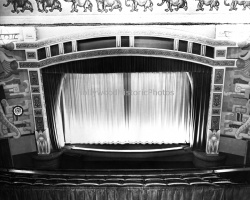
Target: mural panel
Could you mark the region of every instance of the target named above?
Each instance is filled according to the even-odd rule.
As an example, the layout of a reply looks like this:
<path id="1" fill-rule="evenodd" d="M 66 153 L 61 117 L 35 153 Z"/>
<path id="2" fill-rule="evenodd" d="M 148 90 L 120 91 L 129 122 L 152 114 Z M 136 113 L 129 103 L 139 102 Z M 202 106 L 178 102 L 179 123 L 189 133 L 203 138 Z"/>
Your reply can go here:
<path id="1" fill-rule="evenodd" d="M 0 70 L 0 84 L 2 91 L 1 100 L 0 98 L 1 103 L 2 115 L 2 120 L 0 120 L 0 137 L 7 137 L 16 136 L 19 134 L 27 134 L 34 133 L 34 125 L 32 105 L 30 93 L 30 89 L 27 70 L 20 70 L 10 65 L 16 60 L 13 56 L 5 53 L 5 52 L 0 51 L 1 55 Z"/>
<path id="2" fill-rule="evenodd" d="M 225 85 L 223 102 L 222 117 L 222 122 L 221 126 L 222 134 L 229 135 L 234 137 L 238 129 L 249 119 L 250 109 L 250 60 L 246 60 L 244 66 L 245 67 L 239 67 L 236 69 L 227 69 L 225 77 Z M 241 133 L 241 137 L 250 138 L 250 130 L 247 126 Z"/>

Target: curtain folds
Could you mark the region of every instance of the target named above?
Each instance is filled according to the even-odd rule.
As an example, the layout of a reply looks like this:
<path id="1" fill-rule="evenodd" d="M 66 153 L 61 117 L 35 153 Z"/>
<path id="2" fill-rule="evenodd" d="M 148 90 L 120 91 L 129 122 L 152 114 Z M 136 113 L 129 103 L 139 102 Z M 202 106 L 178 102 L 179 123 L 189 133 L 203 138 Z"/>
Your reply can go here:
<path id="1" fill-rule="evenodd" d="M 189 105 L 190 99 L 189 93 L 190 85 L 187 74 L 182 72 L 156 72 L 146 73 L 127 73 L 130 77 L 130 87 L 125 87 L 127 80 L 123 80 L 125 74 L 121 73 L 89 74 L 67 74 L 64 84 L 63 91 L 65 124 L 65 133 L 66 143 L 101 144 L 123 144 L 127 143 L 132 144 L 159 144 L 182 143 L 189 143 L 189 137 L 191 133 L 190 123 L 191 109 Z"/>
<path id="2" fill-rule="evenodd" d="M 0 199 L 7 200 L 167 200 L 235 200 L 250 200 L 250 186 L 240 186 L 234 185 L 232 186 L 225 186 L 221 187 L 217 186 L 213 187 L 206 186 L 170 187 L 110 187 L 45 187 L 41 186 L 37 187 L 27 186 L 4 186 L 0 188 Z"/>
<path id="3" fill-rule="evenodd" d="M 191 146 L 196 149 L 204 149 L 206 141 L 206 130 L 208 110 L 210 95 L 210 88 L 212 71 L 210 67 L 188 62 L 163 58 L 127 56 L 122 57 L 109 57 L 83 60 L 60 64 L 42 69 L 42 73 L 44 85 L 45 98 L 52 144 L 55 148 L 59 148 L 62 144 L 62 133 L 65 127 L 57 123 L 54 117 L 56 113 L 55 107 L 58 106 L 58 95 L 61 91 L 63 78 L 65 74 L 71 73 L 86 74 L 109 73 L 123 73 L 146 72 L 188 72 L 189 75 L 193 82 L 192 108 L 193 128 L 194 131 L 192 139 L 190 142 Z M 127 85 L 126 88 L 131 88 L 131 85 Z M 123 112 L 130 112 L 128 109 Z M 133 103 L 128 101 L 131 105 Z M 60 129 L 56 126 L 62 127 Z M 131 77 L 127 77 L 129 80 Z M 62 116 L 63 119 L 66 116 Z M 60 130 L 59 132 L 55 130 Z"/>
<path id="4" fill-rule="evenodd" d="M 194 126 L 192 142 L 194 142 L 190 145 L 195 149 L 198 149 L 203 151 L 205 150 L 206 142 L 206 136 L 208 115 L 209 105 L 210 96 L 211 80 L 211 71 L 208 70 L 201 73 L 202 72 L 191 72 L 190 74 L 193 81 L 193 93 L 192 98 L 193 98 L 192 102 L 193 106 L 192 113 L 193 117 L 192 118 Z"/>
<path id="5" fill-rule="evenodd" d="M 126 133 L 124 109 L 124 96 L 122 92 L 124 88 L 123 79 L 123 74 L 119 73 L 110 73 L 108 74 L 67 74 L 65 81 L 65 86 L 63 89 L 64 109 L 65 123 L 65 135 L 66 143 L 107 143 L 125 140 Z"/>
<path id="6" fill-rule="evenodd" d="M 147 143 L 151 144 L 152 142 L 160 144 L 163 143 L 189 143 L 190 130 L 189 126 L 190 110 L 189 104 L 190 100 L 189 92 L 190 84 L 187 74 L 182 72 L 159 72 L 155 73 L 131 73 L 131 91 L 137 93 L 141 92 L 143 94 L 135 95 L 131 95 L 131 101 L 130 122 L 129 126 L 133 131 L 132 135 L 140 135 L 143 137 L 137 139 L 143 143 Z"/>
<path id="7" fill-rule="evenodd" d="M 50 134 L 50 138 L 53 150 L 54 149 L 59 149 L 64 146 L 63 115 L 62 117 L 63 112 L 61 112 L 61 104 L 62 102 L 60 98 L 60 94 L 61 94 L 65 76 L 66 75 L 62 73 L 52 74 L 48 73 L 50 74 L 43 75 L 43 83 L 45 95 L 46 111 L 47 112 L 48 126 Z"/>

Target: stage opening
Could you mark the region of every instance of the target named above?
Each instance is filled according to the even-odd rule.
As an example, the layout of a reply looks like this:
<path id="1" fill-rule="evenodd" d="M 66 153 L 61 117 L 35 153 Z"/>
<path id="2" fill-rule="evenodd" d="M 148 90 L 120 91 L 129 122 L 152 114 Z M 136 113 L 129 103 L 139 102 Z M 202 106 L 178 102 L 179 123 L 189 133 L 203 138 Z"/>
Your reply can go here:
<path id="1" fill-rule="evenodd" d="M 60 64 L 42 69 L 45 96 L 48 121 L 51 132 L 51 141 L 55 148 L 61 148 L 67 144 L 116 144 L 120 145 L 129 144 L 156 144 L 160 145 L 171 144 L 188 144 L 190 147 L 201 148 L 205 147 L 206 128 L 210 94 L 211 76 L 212 71 L 210 67 L 183 61 L 162 58 L 144 57 L 125 56 L 123 57 L 111 57 L 83 60 Z"/>

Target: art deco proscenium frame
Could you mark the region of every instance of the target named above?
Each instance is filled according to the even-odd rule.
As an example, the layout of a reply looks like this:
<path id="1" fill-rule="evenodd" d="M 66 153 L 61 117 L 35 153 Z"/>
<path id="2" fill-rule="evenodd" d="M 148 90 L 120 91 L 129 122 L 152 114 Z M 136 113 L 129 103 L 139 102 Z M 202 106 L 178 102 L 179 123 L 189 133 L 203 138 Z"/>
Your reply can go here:
<path id="1" fill-rule="evenodd" d="M 236 63 L 234 59 L 228 60 L 226 59 L 227 51 L 227 47 L 233 47 L 237 46 L 234 42 L 222 40 L 217 40 L 196 36 L 178 31 L 169 30 L 164 28 L 155 28 L 152 30 L 146 29 L 142 27 L 105 27 L 101 28 L 91 29 L 80 33 L 76 33 L 59 37 L 33 42 L 19 42 L 15 43 L 15 50 L 25 50 L 27 60 L 18 62 L 19 69 L 27 69 L 29 73 L 31 92 L 36 130 L 41 130 L 48 129 L 45 102 L 41 74 L 39 69 L 60 63 L 68 62 L 76 60 L 115 56 L 146 56 L 168 58 L 182 60 L 201 64 L 213 68 L 213 74 L 211 84 L 211 91 L 209 107 L 207 131 L 216 131 L 218 141 L 219 139 L 220 122 L 221 118 L 224 86 L 225 73 L 226 67 L 234 68 Z M 174 50 L 161 49 L 148 47 L 140 48 L 134 46 L 134 40 L 135 36 L 161 37 L 162 38 L 174 39 Z M 78 51 L 77 46 L 77 41 L 92 38 L 111 37 L 111 36 L 116 38 L 116 47 L 112 48 L 98 49 L 83 51 Z M 179 45 L 179 40 L 184 40 L 188 42 L 187 52 L 178 51 Z M 192 52 L 192 47 L 193 43 L 201 44 L 201 50 L 200 55 L 194 54 Z M 64 53 L 63 42 L 71 42 L 72 48 L 72 53 Z M 205 53 L 206 46 L 214 47 L 214 54 L 213 58 L 207 57 Z M 129 47 L 121 47 L 121 36 L 125 36 L 129 37 Z M 46 53 L 45 59 L 38 60 L 38 49 L 40 49 L 45 47 Z M 59 54 L 52 57 L 50 50 L 52 45 L 58 45 L 59 50 Z M 218 151 L 212 153 L 218 154 Z"/>

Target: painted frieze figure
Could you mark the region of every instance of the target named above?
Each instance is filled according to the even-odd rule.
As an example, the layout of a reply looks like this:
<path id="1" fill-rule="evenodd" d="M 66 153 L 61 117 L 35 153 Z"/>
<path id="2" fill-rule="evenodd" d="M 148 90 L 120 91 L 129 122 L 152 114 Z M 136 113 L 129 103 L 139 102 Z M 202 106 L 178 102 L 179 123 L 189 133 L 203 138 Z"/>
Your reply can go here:
<path id="1" fill-rule="evenodd" d="M 144 7 L 144 12 L 146 12 L 148 8 L 151 11 L 153 11 L 153 2 L 150 0 L 131 0 L 132 2 L 131 6 L 129 3 L 128 5 L 128 0 L 125 0 L 125 4 L 127 7 L 131 7 L 131 9 L 132 7 L 131 12 L 136 11 L 137 13 L 138 9 L 137 6 L 140 5 L 138 6 Z"/>
<path id="2" fill-rule="evenodd" d="M 84 11 L 83 9 L 83 12 L 87 12 L 88 9 L 91 13 L 92 11 L 93 5 L 91 1 L 89 0 L 63 0 L 66 2 L 72 2 L 72 7 L 71 12 L 78 12 L 77 6 L 78 7 L 83 7 Z"/>
<path id="3" fill-rule="evenodd" d="M 218 0 L 197 0 L 199 1 L 197 7 L 196 11 L 202 10 L 201 11 L 205 10 L 204 9 L 203 7 L 204 5 L 206 6 L 210 6 L 210 7 L 209 11 L 213 11 L 213 8 L 218 11 L 219 7 L 220 4 Z"/>
<path id="4" fill-rule="evenodd" d="M 11 3 L 13 7 L 13 10 L 10 11 L 13 13 L 17 13 L 17 15 L 20 11 L 23 12 L 26 10 L 30 10 L 30 12 L 33 12 L 33 7 L 30 1 L 28 0 L 7 0 L 7 3 L 2 5 L 5 7 L 8 7 Z M 18 9 L 21 8 L 21 10 Z"/>
<path id="5" fill-rule="evenodd" d="M 103 12 L 104 10 L 107 14 L 108 11 L 107 7 L 109 7 L 109 11 L 111 12 L 115 9 L 119 9 L 117 10 L 122 11 L 122 5 L 120 0 L 96 0 L 98 11 L 99 12 Z"/>
<path id="6" fill-rule="evenodd" d="M 186 11 L 188 9 L 187 2 L 186 0 L 162 0 L 162 2 L 157 4 L 158 6 L 162 6 L 164 3 L 165 1 L 167 5 L 167 9 L 165 9 L 166 12 L 171 11 L 171 12 L 173 11 L 172 6 L 176 7 L 175 10 L 177 11 L 181 8 L 182 8 Z"/>
<path id="7" fill-rule="evenodd" d="M 230 5 L 230 3 L 227 3 L 227 0 L 224 0 L 224 5 L 229 6 L 230 6 L 229 12 L 230 11 L 237 10 L 237 6 L 236 8 L 237 5 L 241 5 L 243 6 L 243 10 L 247 10 L 245 9 L 248 8 L 250 9 L 250 1 L 242 1 L 232 0 Z"/>
<path id="8" fill-rule="evenodd" d="M 39 12 L 43 12 L 47 13 L 48 12 L 47 7 L 50 7 L 49 11 L 52 12 L 56 9 L 60 11 L 60 12 L 62 11 L 61 4 L 59 0 L 36 0 L 37 6 Z M 41 4 L 42 8 L 41 10 L 40 6 Z"/>

